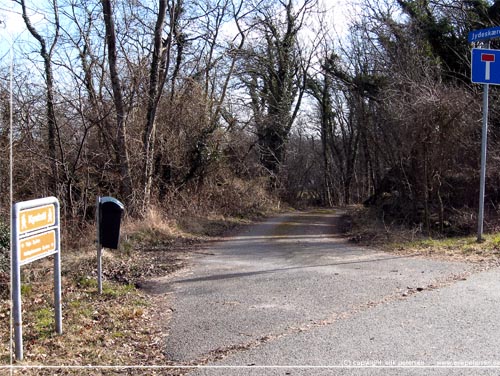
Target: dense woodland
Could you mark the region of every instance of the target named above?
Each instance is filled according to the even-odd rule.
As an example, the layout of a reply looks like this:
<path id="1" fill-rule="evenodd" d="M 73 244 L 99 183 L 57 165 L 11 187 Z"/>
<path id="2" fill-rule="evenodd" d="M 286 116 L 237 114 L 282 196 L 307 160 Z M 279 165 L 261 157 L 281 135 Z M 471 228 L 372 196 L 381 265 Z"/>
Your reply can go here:
<path id="1" fill-rule="evenodd" d="M 126 204 L 128 214 L 139 218 L 153 208 L 175 217 L 187 210 L 228 215 L 243 215 L 280 202 L 329 206 L 363 203 L 374 208 L 385 221 L 395 221 L 419 228 L 424 233 L 435 231 L 453 234 L 473 231 L 478 203 L 481 130 L 481 87 L 470 83 L 470 45 L 467 41 L 467 32 L 500 24 L 500 2 L 477 0 L 364 0 L 346 33 L 339 35 L 331 17 L 336 7 L 313 0 L 169 0 L 147 1 L 121 0 L 14 0 L 17 12 L 22 14 L 27 31 L 14 43 L 13 110 L 10 114 L 10 54 L 0 55 L 0 168 L 1 214 L 8 223 L 9 191 L 9 118 L 13 116 L 14 201 L 54 195 L 60 199 L 65 219 L 79 225 L 94 218 L 96 196 L 114 195 Z M 491 87 L 486 209 L 488 225 L 494 223 L 500 201 L 500 108 L 498 91 Z"/>

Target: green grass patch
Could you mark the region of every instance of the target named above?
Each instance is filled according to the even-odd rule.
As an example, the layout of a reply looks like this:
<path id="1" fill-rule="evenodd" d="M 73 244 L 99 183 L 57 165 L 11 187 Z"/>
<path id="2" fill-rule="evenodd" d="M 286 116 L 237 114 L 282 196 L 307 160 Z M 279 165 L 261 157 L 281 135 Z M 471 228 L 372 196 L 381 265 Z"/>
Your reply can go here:
<path id="1" fill-rule="evenodd" d="M 81 288 L 88 289 L 95 289 L 98 287 L 98 283 L 96 278 L 92 278 L 87 276 L 79 276 L 77 279 L 77 286 Z"/>
<path id="2" fill-rule="evenodd" d="M 474 256 L 478 256 L 482 258 L 496 257 L 500 257 L 500 233 L 484 235 L 482 242 L 477 242 L 476 236 L 441 238 L 437 239 L 429 238 L 424 238 L 417 240 L 387 244 L 388 250 L 413 251 L 446 255 L 451 256 L 462 256 L 467 257 Z"/>
<path id="3" fill-rule="evenodd" d="M 112 337 L 115 338 L 122 338 L 126 336 L 126 333 L 125 333 L 121 331 L 116 331 L 112 333 Z"/>
<path id="4" fill-rule="evenodd" d="M 150 305 L 149 303 L 144 300 L 138 300 L 140 299 L 133 301 L 132 304 L 137 307 L 149 307 Z"/>
<path id="5" fill-rule="evenodd" d="M 88 318 L 92 316 L 93 310 L 91 304 L 91 303 L 86 300 L 76 300 L 69 302 L 69 306 L 72 314 L 76 314 L 81 317 L 86 318 Z"/>
<path id="6" fill-rule="evenodd" d="M 54 321 L 55 323 L 54 312 L 49 308 L 40 308 L 35 313 L 35 318 L 34 329 L 38 334 L 40 338 L 48 338 L 53 333 L 54 329 Z"/>
<path id="7" fill-rule="evenodd" d="M 135 286 L 131 284 L 122 285 L 106 283 L 103 283 L 102 292 L 104 296 L 114 298 L 123 296 L 128 294 L 136 290 Z"/>
<path id="8" fill-rule="evenodd" d="M 28 284 L 22 284 L 21 282 L 21 295 L 26 296 L 30 296 L 31 292 L 32 294 L 33 289 L 32 285 Z"/>

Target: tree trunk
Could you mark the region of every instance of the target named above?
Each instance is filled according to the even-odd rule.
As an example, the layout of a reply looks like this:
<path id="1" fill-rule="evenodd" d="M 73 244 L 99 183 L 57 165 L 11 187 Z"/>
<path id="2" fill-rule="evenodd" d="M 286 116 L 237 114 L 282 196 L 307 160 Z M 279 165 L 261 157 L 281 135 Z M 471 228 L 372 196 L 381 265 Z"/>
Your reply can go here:
<path id="1" fill-rule="evenodd" d="M 126 117 L 125 108 L 123 101 L 123 95 L 117 67 L 116 37 L 112 13 L 111 0 L 102 0 L 103 11 L 106 33 L 106 39 L 108 50 L 108 61 L 110 73 L 116 117 L 117 137 L 116 142 L 117 152 L 121 181 L 120 192 L 124 200 L 130 207 L 133 211 L 132 202 L 133 204 L 133 190 L 128 157 L 125 117 Z"/>
<path id="2" fill-rule="evenodd" d="M 158 15 L 154 31 L 154 48 L 150 72 L 147 115 L 146 124 L 143 137 L 144 157 L 144 174 L 143 178 L 144 194 L 142 205 L 143 212 L 149 208 L 151 199 L 151 193 L 154 162 L 154 147 L 156 132 L 156 116 L 159 100 L 161 93 L 159 86 L 159 77 L 162 49 L 162 33 L 164 25 L 167 6 L 167 0 L 159 0 L 159 4 Z"/>
<path id="3" fill-rule="evenodd" d="M 56 31 L 54 39 L 50 48 L 48 50 L 46 41 L 33 26 L 27 14 L 25 1 L 21 0 L 22 16 L 27 28 L 31 34 L 39 43 L 41 48 L 40 53 L 44 63 L 44 70 L 46 82 L 46 105 L 47 127 L 47 143 L 49 162 L 51 171 L 51 175 L 49 179 L 49 192 L 53 195 L 58 196 L 58 184 L 59 180 L 57 155 L 56 150 L 56 132 L 57 126 L 55 114 L 54 93 L 54 85 L 52 65 L 52 58 L 53 50 L 57 42 L 60 28 L 57 9 L 57 1 L 53 2 L 55 22 Z"/>

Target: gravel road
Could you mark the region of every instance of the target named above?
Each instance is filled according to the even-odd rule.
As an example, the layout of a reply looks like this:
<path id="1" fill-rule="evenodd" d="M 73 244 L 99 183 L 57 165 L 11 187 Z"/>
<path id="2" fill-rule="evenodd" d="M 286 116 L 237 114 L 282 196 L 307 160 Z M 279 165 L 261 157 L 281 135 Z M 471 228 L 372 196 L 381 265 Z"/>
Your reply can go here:
<path id="1" fill-rule="evenodd" d="M 248 226 L 237 235 L 209 247 L 195 260 L 189 269 L 168 282 L 168 288 L 174 297 L 173 312 L 166 347 L 167 356 L 177 364 L 202 366 L 189 373 L 195 375 L 415 375 L 500 375 L 500 270 L 479 271 L 473 264 L 390 254 L 354 246 L 338 235 L 339 211 L 322 211 L 281 215 L 258 225 Z"/>

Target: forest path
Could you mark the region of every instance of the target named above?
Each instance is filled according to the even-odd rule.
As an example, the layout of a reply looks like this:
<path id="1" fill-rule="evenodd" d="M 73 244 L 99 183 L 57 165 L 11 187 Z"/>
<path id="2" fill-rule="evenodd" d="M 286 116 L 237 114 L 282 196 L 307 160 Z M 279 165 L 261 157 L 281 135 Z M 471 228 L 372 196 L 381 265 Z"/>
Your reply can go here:
<path id="1" fill-rule="evenodd" d="M 498 341 L 500 337 L 499 288 L 494 288 L 500 276 L 498 269 L 477 273 L 473 264 L 395 255 L 352 245 L 339 235 L 340 212 L 320 210 L 282 215 L 243 229 L 235 236 L 211 245 L 184 272 L 165 282 L 165 287 L 174 295 L 173 310 L 165 352 L 176 365 L 254 366 L 250 368 L 199 368 L 194 373 L 239 375 L 256 374 L 312 374 L 310 369 L 293 368 L 293 372 L 278 368 L 254 368 L 260 366 L 347 366 L 369 361 L 376 365 L 389 365 L 416 362 L 434 365 L 441 361 L 500 360 Z M 474 322 L 482 324 L 475 328 Z"/>

